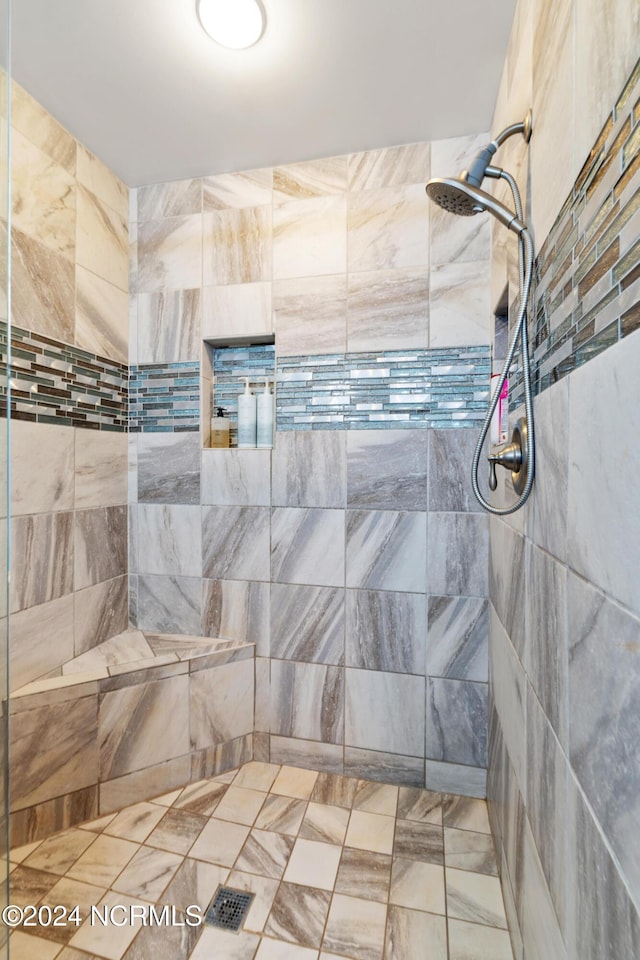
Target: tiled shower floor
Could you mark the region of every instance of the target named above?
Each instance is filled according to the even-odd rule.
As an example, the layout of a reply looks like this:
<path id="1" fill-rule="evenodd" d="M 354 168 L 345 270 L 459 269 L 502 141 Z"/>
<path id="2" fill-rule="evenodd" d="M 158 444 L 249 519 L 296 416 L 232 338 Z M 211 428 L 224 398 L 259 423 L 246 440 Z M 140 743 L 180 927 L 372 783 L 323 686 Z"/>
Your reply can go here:
<path id="1" fill-rule="evenodd" d="M 80 906 L 81 915 L 88 916 L 91 905 L 174 905 L 178 922 L 189 904 L 198 905 L 204 913 L 220 883 L 252 892 L 256 895 L 240 934 L 203 926 L 91 925 L 15 930 L 12 936 L 11 960 L 187 960 L 482 960 L 512 960 L 485 801 L 396 787 L 290 767 L 253 762 L 236 770 L 60 833 L 44 841 L 12 851 L 11 903 Z"/>

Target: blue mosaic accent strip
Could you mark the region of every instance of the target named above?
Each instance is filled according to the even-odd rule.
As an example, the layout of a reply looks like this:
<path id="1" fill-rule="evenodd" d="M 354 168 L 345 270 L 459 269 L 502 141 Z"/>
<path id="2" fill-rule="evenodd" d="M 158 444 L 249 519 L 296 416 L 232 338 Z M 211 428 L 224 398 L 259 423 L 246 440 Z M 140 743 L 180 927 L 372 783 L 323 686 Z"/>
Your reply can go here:
<path id="1" fill-rule="evenodd" d="M 490 350 L 487 346 L 442 349 L 339 354 L 277 358 L 276 429 L 280 431 L 314 429 L 377 429 L 443 427 L 475 427 L 482 421 L 486 410 L 490 372 Z"/>
<path id="2" fill-rule="evenodd" d="M 129 402 L 130 432 L 191 432 L 199 430 L 200 416 L 200 363 L 196 361 L 170 363 L 135 365 L 130 366 L 129 389 Z"/>
<path id="3" fill-rule="evenodd" d="M 214 385 L 213 392 L 213 412 L 219 406 L 223 407 L 226 417 L 231 420 L 230 430 L 232 446 L 237 435 L 237 397 L 244 389 L 244 383 L 239 381 L 241 377 L 249 376 L 252 393 L 261 392 L 264 388 L 264 378 L 269 377 L 272 392 L 275 375 L 275 345 L 269 344 L 214 348 L 213 354 Z"/>
<path id="4" fill-rule="evenodd" d="M 12 325 L 11 330 L 11 396 L 10 415 L 12 419 L 73 426 L 89 429 L 127 432 L 127 388 L 128 366 Z M 7 324 L 3 321 L 0 325 L 0 364 L 7 365 Z M 0 388 L 0 415 L 7 416 L 7 384 L 1 383 Z"/>

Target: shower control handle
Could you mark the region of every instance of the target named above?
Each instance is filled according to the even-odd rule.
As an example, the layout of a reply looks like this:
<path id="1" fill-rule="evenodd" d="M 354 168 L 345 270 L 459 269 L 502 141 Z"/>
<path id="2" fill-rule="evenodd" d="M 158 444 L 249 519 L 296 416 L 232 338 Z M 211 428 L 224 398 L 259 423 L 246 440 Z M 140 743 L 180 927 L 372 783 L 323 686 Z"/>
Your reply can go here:
<path id="1" fill-rule="evenodd" d="M 488 455 L 489 467 L 489 486 L 492 491 L 495 491 L 497 487 L 496 464 L 500 465 L 514 473 L 518 473 L 522 464 L 522 449 L 520 443 L 514 441 L 504 445 L 498 449 L 496 453 Z"/>

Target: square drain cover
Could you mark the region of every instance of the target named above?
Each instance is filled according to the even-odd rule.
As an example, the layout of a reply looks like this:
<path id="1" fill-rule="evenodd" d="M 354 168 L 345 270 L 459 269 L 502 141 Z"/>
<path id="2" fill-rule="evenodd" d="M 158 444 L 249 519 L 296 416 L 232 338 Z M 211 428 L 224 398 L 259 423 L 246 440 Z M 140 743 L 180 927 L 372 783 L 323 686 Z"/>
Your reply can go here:
<path id="1" fill-rule="evenodd" d="M 220 887 L 217 892 L 212 903 L 205 916 L 205 923 L 220 928 L 235 932 L 239 931 L 254 898 L 254 894 L 226 887 Z"/>

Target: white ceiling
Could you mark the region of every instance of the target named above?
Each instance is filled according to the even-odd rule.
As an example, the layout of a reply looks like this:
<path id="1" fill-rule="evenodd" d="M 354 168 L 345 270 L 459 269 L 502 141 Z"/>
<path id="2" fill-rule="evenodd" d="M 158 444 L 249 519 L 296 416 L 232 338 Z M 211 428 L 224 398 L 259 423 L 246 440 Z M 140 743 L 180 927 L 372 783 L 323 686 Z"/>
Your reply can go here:
<path id="1" fill-rule="evenodd" d="M 243 51 L 226 50 L 209 39 L 198 22 L 194 0 L 13 0 L 13 77 L 131 186 L 233 170 L 249 169 L 397 144 L 468 134 L 489 128 L 516 0 L 263 0 L 268 26 L 258 45 Z"/>

